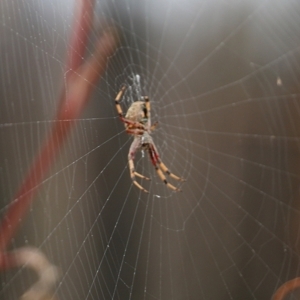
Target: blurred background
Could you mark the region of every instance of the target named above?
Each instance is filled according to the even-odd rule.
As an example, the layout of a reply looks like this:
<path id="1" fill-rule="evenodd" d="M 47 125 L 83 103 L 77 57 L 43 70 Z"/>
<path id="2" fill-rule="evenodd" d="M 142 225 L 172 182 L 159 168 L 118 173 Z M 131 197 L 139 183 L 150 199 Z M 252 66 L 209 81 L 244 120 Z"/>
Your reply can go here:
<path id="1" fill-rule="evenodd" d="M 54 292 L 58 299 L 267 299 L 285 282 L 300 274 L 299 189 L 299 133 L 300 17 L 300 4 L 296 1 L 183 0 L 97 1 L 94 11 L 94 25 L 90 36 L 86 57 L 90 56 L 103 21 L 111 22 L 119 28 L 121 35 L 120 46 L 108 60 L 106 73 L 97 86 L 91 100 L 65 144 L 56 162 L 38 188 L 37 196 L 10 246 L 11 250 L 28 245 L 39 248 L 63 272 Z M 74 20 L 76 0 L 1 0 L 0 5 L 0 209 L 2 219 L 39 148 L 54 122 L 60 94 L 65 82 L 66 52 Z M 152 178 L 151 182 L 139 181 L 151 193 L 145 194 L 132 184 L 127 165 L 127 156 L 131 141 L 117 115 L 114 99 L 124 82 L 129 87 L 121 103 L 124 111 L 143 94 L 151 99 L 152 120 L 159 123 L 153 137 L 162 159 L 172 172 L 186 179 L 186 183 L 171 182 L 182 187 L 183 193 L 172 192 L 159 179 L 146 153 L 140 152 L 135 161 L 137 172 Z M 36 279 L 36 275 L 24 267 L 1 273 L 0 299 L 18 299 Z"/>

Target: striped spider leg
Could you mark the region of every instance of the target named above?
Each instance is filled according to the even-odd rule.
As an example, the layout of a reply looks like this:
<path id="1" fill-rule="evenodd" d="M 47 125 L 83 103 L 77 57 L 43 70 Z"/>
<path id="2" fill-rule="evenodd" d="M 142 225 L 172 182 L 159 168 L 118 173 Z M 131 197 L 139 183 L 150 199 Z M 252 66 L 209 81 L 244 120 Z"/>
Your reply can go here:
<path id="1" fill-rule="evenodd" d="M 133 182 L 138 188 L 147 193 L 149 192 L 136 181 L 136 176 L 149 181 L 151 179 L 135 171 L 134 161 L 136 152 L 141 149 L 146 151 L 148 153 L 152 163 L 159 177 L 166 185 L 166 186 L 175 191 L 182 191 L 168 182 L 164 173 L 165 173 L 172 178 L 179 181 L 185 181 L 185 180 L 170 172 L 164 163 L 160 159 L 158 152 L 151 136 L 151 132 L 156 128 L 157 122 L 151 125 L 151 110 L 149 96 L 144 96 L 142 100 L 133 102 L 129 108 L 125 116 L 121 107 L 120 102 L 126 89 L 124 84 L 115 99 L 116 108 L 121 121 L 123 122 L 127 133 L 133 136 L 133 141 L 130 147 L 128 155 L 128 161 L 130 173 L 130 176 Z"/>

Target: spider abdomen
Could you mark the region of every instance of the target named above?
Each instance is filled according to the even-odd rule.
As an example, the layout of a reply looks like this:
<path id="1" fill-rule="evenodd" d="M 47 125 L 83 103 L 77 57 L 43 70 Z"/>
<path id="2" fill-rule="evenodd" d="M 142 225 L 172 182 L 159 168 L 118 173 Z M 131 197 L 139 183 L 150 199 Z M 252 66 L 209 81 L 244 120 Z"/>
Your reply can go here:
<path id="1" fill-rule="evenodd" d="M 130 120 L 134 122 L 139 122 L 143 124 L 145 124 L 147 120 L 146 116 L 145 115 L 145 102 L 141 101 L 135 101 L 137 102 L 133 102 L 129 108 L 125 116 L 125 118 Z"/>

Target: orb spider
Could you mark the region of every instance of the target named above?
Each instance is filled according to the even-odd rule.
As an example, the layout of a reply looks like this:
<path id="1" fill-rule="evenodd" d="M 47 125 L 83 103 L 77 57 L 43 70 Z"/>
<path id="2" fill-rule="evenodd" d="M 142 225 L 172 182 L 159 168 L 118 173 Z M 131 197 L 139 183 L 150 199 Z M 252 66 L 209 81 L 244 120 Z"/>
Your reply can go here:
<path id="1" fill-rule="evenodd" d="M 133 141 L 130 147 L 128 155 L 128 161 L 130 173 L 130 176 L 133 182 L 138 188 L 147 193 L 149 192 L 136 181 L 136 176 L 149 181 L 151 179 L 135 171 L 134 161 L 136 152 L 141 149 L 148 152 L 151 161 L 159 177 L 164 183 L 166 186 L 175 191 L 181 191 L 181 190 L 168 182 L 164 173 L 168 175 L 172 178 L 179 181 L 186 181 L 182 178 L 177 176 L 169 171 L 165 164 L 161 161 L 156 147 L 151 136 L 151 132 L 156 128 L 157 122 L 152 125 L 151 124 L 150 105 L 149 96 L 144 96 L 141 100 L 133 102 L 129 108 L 125 116 L 124 115 L 120 103 L 120 101 L 126 89 L 126 85 L 123 85 L 115 99 L 116 108 L 121 121 L 123 122 L 127 133 L 133 136 Z"/>

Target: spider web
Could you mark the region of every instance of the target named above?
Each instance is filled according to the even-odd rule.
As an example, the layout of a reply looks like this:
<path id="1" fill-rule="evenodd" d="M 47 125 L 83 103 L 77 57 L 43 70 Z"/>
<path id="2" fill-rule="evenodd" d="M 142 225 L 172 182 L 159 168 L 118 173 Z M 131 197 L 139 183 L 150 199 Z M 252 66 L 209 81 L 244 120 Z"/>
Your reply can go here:
<path id="1" fill-rule="evenodd" d="M 50 261 L 60 268 L 62 274 L 54 292 L 59 299 L 269 299 L 283 283 L 298 276 L 300 272 L 299 236 L 299 148 L 300 108 L 299 104 L 300 52 L 299 44 L 300 6 L 297 1 L 179 0 L 101 1 L 95 7 L 94 29 L 89 39 L 89 56 L 99 32 L 98 27 L 104 19 L 117 25 L 122 35 L 120 47 L 109 59 L 106 73 L 96 88 L 88 107 L 81 116 L 55 164 L 39 186 L 36 198 L 11 244 L 11 250 L 26 245 L 35 246 L 45 253 Z M 70 1 L 5 0 L 0 2 L 0 61 L 1 95 L 0 154 L 1 214 L 3 218 L 16 191 L 54 120 L 60 91 L 65 81 L 64 67 L 76 2 Z M 146 153 L 140 152 L 135 161 L 137 172 L 152 178 L 150 182 L 137 179 L 151 193 L 145 194 L 131 183 L 127 162 L 127 156 L 131 141 L 117 115 L 114 99 L 124 82 L 129 88 L 121 103 L 124 113 L 133 101 L 147 95 L 150 99 L 152 123 L 158 122 L 153 138 L 163 161 L 173 173 L 188 180 L 182 184 L 171 179 L 171 183 L 182 188 L 181 194 L 167 188 L 157 175 Z M 0 297 L 4 299 L 18 299 L 37 278 L 25 268 L 2 271 Z"/>

